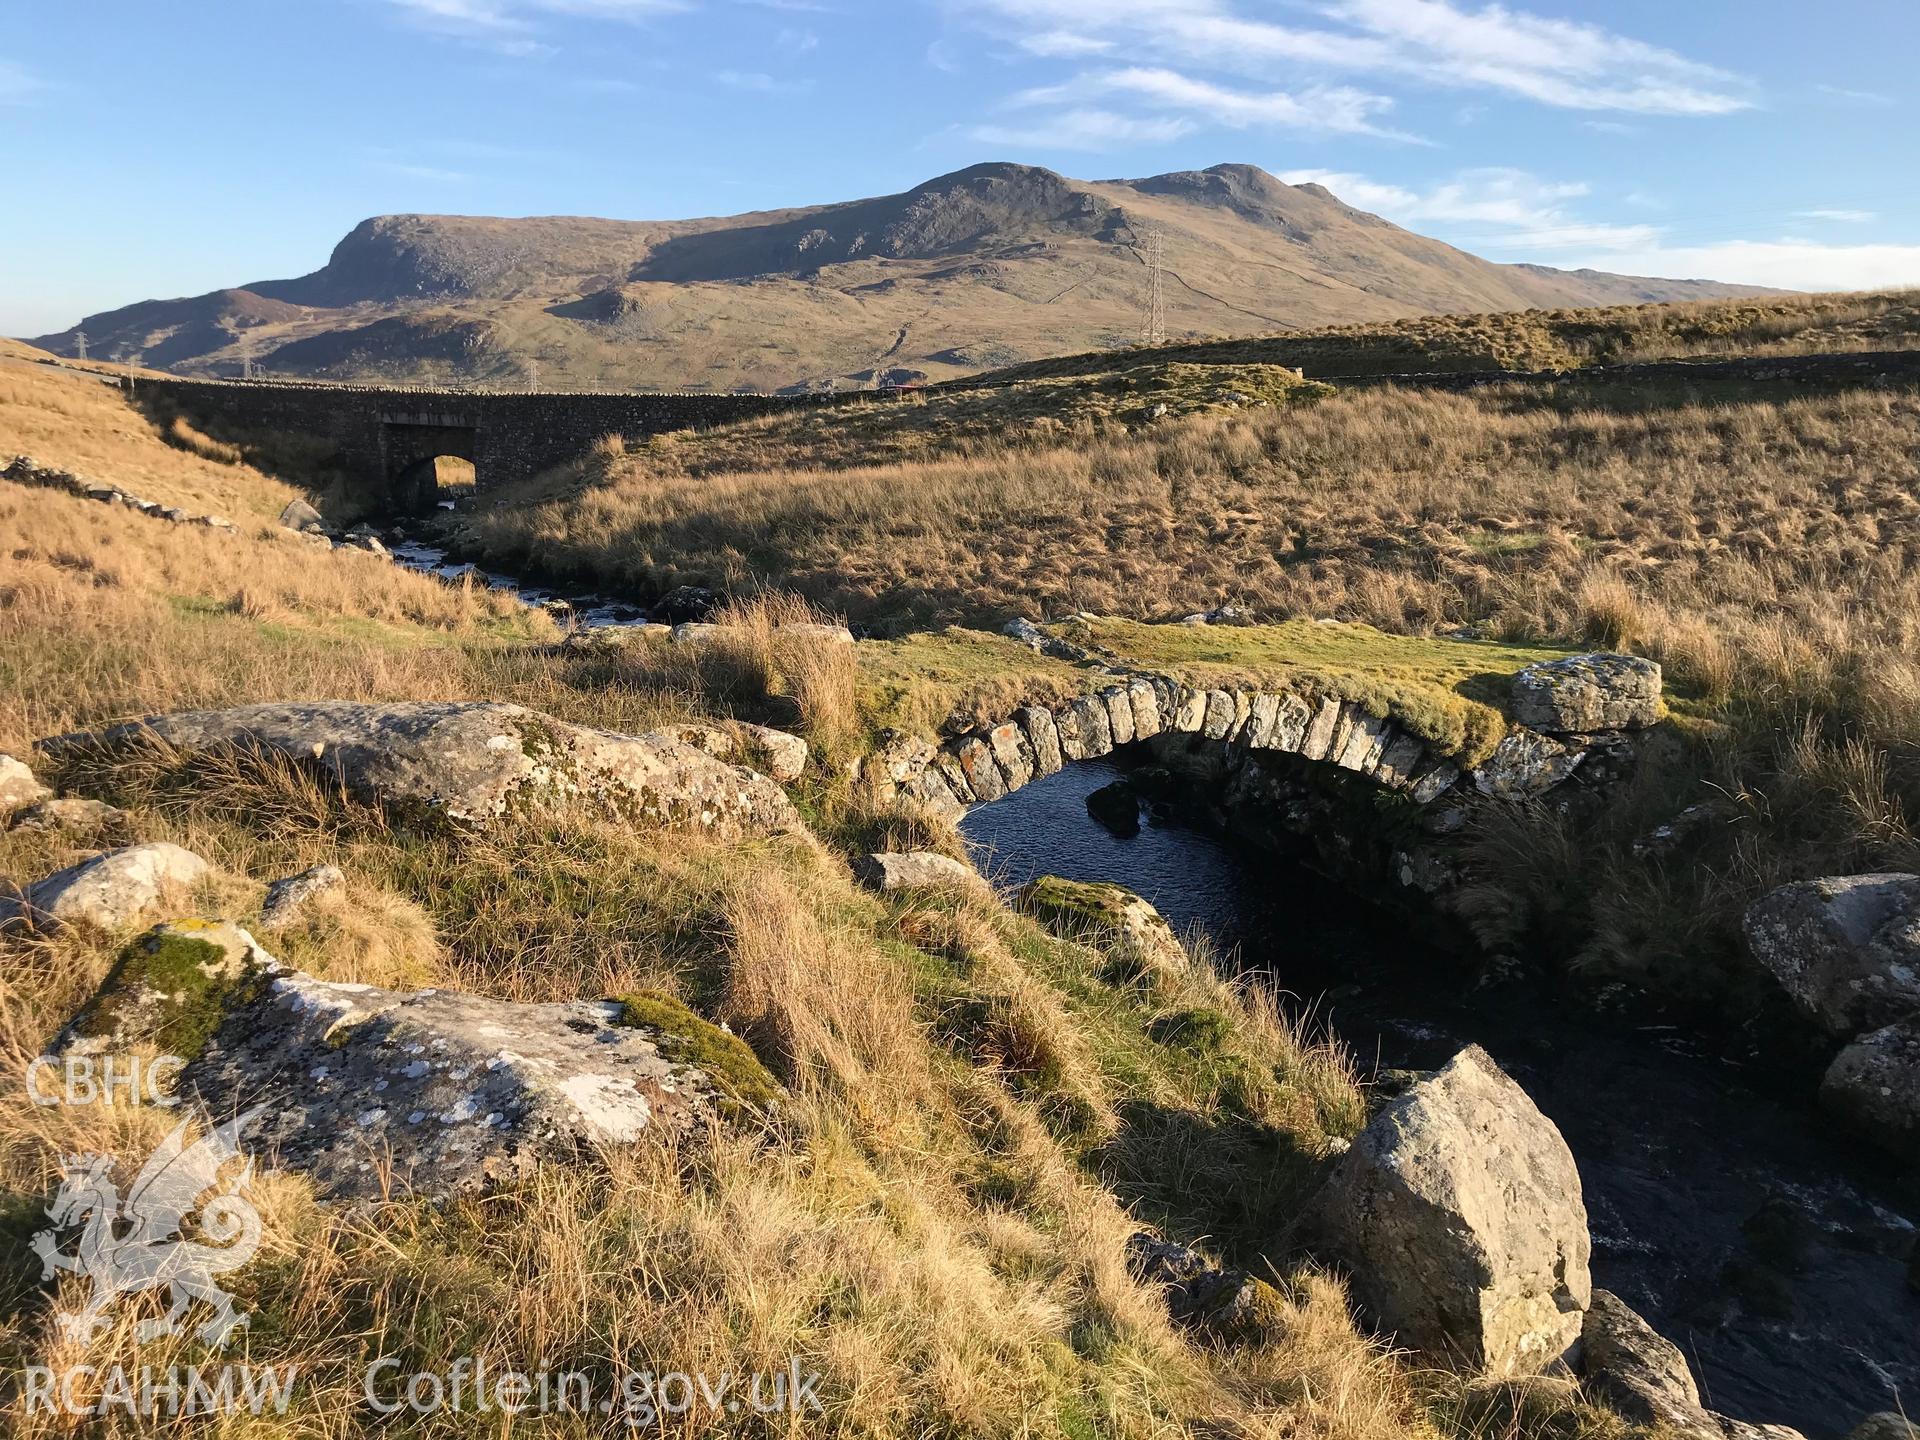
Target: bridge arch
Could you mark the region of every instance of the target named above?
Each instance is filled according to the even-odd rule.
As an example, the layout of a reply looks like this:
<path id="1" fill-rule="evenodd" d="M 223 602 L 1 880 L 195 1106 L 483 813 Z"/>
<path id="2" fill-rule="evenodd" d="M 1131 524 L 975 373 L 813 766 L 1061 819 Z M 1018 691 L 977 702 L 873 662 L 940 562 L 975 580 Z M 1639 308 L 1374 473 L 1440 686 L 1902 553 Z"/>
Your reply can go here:
<path id="1" fill-rule="evenodd" d="M 379 417 L 382 466 L 392 507 L 400 513 L 422 513 L 433 509 L 441 496 L 437 462 L 442 456 L 464 461 L 473 467 L 476 487 L 484 482 L 482 439 L 478 418 L 464 412 L 402 410 L 383 410 Z"/>
<path id="2" fill-rule="evenodd" d="M 1051 706 L 1028 704 L 1002 720 L 887 762 L 898 789 L 943 812 L 958 815 L 974 804 L 990 803 L 1073 762 L 1104 756 L 1123 746 L 1165 734 L 1184 735 L 1321 762 L 1404 795 L 1414 806 L 1426 806 L 1461 782 L 1464 773 L 1453 759 L 1435 752 L 1424 738 L 1353 701 L 1242 687 L 1196 689 L 1162 674 L 1129 675 L 1102 690 Z"/>

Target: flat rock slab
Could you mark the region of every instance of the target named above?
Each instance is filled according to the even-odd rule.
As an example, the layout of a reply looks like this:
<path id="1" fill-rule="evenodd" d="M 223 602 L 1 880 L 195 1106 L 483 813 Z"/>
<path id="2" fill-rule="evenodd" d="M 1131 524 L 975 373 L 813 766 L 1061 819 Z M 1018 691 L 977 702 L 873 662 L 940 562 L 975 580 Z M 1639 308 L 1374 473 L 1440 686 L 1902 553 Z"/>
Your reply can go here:
<path id="1" fill-rule="evenodd" d="M 1528 665 L 1513 678 L 1511 693 L 1511 715 L 1520 725 L 1551 732 L 1586 734 L 1598 731 L 1645 728 L 1659 722 L 1661 711 L 1662 673 L 1657 663 L 1635 656 L 1611 653 L 1592 653 Z"/>
<path id="2" fill-rule="evenodd" d="M 321 981 L 281 965 L 244 930 L 229 924 L 192 921 L 160 927 L 133 945 L 62 1039 L 62 1050 L 103 1051 L 145 1043 L 186 1060 L 177 1090 L 219 1120 L 264 1105 L 241 1139 L 266 1164 L 311 1176 L 325 1195 L 374 1200 L 390 1194 L 442 1198 L 528 1177 L 541 1164 L 579 1159 L 594 1145 L 631 1143 L 703 1128 L 723 1113 L 722 1094 L 705 1070 L 672 1057 L 675 1042 L 656 1026 L 628 1023 L 631 1011 L 618 1000 L 526 1005 L 437 990 L 405 992 Z"/>
<path id="3" fill-rule="evenodd" d="M 151 919 L 168 903 L 184 901 L 189 888 L 211 869 L 198 855 L 170 843 L 152 842 L 108 852 L 47 876 L 29 887 L 22 897 L 0 901 L 0 926 L 54 931 L 77 924 L 109 932 Z"/>
<path id="4" fill-rule="evenodd" d="M 191 752 L 239 747 L 267 751 L 322 769 L 358 798 L 474 822 L 492 822 L 553 802 L 575 803 L 626 819 L 700 827 L 726 836 L 795 827 L 800 819 L 782 791 L 764 776 L 723 762 L 663 735 L 626 735 L 569 724 L 518 705 L 487 703 L 396 703 L 317 702 L 268 704 L 154 716 L 98 733 L 61 736 L 41 743 L 52 755 L 160 744 Z"/>

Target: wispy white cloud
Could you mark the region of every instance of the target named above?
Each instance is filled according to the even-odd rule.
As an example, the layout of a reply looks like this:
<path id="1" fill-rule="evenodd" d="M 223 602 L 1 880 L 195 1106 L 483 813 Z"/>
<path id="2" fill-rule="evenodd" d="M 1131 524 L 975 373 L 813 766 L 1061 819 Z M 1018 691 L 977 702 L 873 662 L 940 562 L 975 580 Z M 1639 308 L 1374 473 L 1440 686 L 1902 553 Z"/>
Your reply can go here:
<path id="1" fill-rule="evenodd" d="M 1830 98 L 1853 104 L 1879 106 L 1890 106 L 1896 103 L 1893 97 L 1876 91 L 1843 87 L 1826 84 L 1816 84 L 1813 89 Z"/>
<path id="2" fill-rule="evenodd" d="M 557 53 L 557 47 L 537 37 L 542 33 L 541 19 L 567 16 L 614 22 L 636 22 L 687 9 L 686 0 L 388 0 L 409 22 L 419 28 L 517 58 L 542 58 Z"/>
<path id="3" fill-rule="evenodd" d="M 0 105 L 17 105 L 32 102 L 46 87 L 43 81 L 19 64 L 0 58 Z"/>
<path id="4" fill-rule="evenodd" d="M 1160 111 L 1175 111 L 1189 122 L 1179 133 L 1187 133 L 1201 122 L 1232 129 L 1260 127 L 1415 139 L 1380 126 L 1376 118 L 1392 107 L 1391 99 L 1344 86 L 1316 87 L 1299 93 L 1239 90 L 1162 67 L 1137 66 L 1085 73 L 1061 84 L 1022 91 L 1004 103 L 1011 109 L 1062 105 L 1080 107 L 1097 98 L 1127 97 Z M 1096 112 L 1111 117 L 1112 111 Z"/>
<path id="5" fill-rule="evenodd" d="M 724 69 L 714 73 L 714 79 L 722 85 L 732 89 L 765 94 L 792 94 L 803 93 L 813 88 L 810 80 L 785 80 L 767 73 Z"/>
<path id="6" fill-rule="evenodd" d="M 1841 223 L 1870 223 L 1878 218 L 1877 212 L 1859 209 L 1839 208 L 1814 208 L 1793 212 L 1795 218 Z"/>
<path id="7" fill-rule="evenodd" d="M 1105 150 L 1122 143 L 1163 143 L 1183 137 L 1197 129 L 1193 121 L 1180 117 L 1141 118 L 1122 115 L 1108 110 L 1093 108 L 1070 108 L 1039 117 L 1031 124 L 973 126 L 965 132 L 970 138 L 990 145 L 1042 149 Z"/>
<path id="8" fill-rule="evenodd" d="M 1107 53 L 1115 47 L 1113 41 L 1062 29 L 1035 32 L 1017 37 L 1016 43 L 1023 52 L 1036 56 L 1054 58 L 1082 57 Z"/>
<path id="9" fill-rule="evenodd" d="M 1500 251 L 1528 251 L 1644 247 L 1657 243 L 1661 233 L 1657 226 L 1613 224 L 1582 219 L 1569 210 L 1566 202 L 1588 195 L 1588 186 L 1574 182 L 1548 182 L 1519 169 L 1488 168 L 1465 171 L 1424 191 L 1375 181 L 1359 174 L 1321 170 L 1293 170 L 1278 176 L 1289 184 L 1317 183 L 1345 203 L 1409 226 L 1442 226 L 1456 243 L 1484 246 Z"/>
<path id="10" fill-rule="evenodd" d="M 411 162 L 388 160 L 375 161 L 375 167 L 385 173 L 399 178 L 438 184 L 463 184 L 471 180 L 471 175 L 463 171 Z"/>
<path id="11" fill-rule="evenodd" d="M 1861 290 L 1920 286 L 1920 245 L 1878 244 L 1824 244 L 1809 240 L 1784 238 L 1773 241 L 1730 241 L 1682 247 L 1653 246 L 1643 249 L 1611 252 L 1571 264 L 1588 264 L 1617 272 L 1677 278 L 1706 278 L 1727 282 L 1806 290 Z"/>
<path id="12" fill-rule="evenodd" d="M 1569 109 L 1676 115 L 1722 114 L 1752 105 L 1751 86 L 1731 73 L 1590 23 L 1537 16 L 1494 3 L 1476 9 L 1453 0 L 1319 0 L 1319 23 L 1290 24 L 1242 15 L 1231 0 L 975 0 L 967 12 L 1020 44 L 1058 34 L 1135 49 L 1200 67 L 1253 75 L 1271 74 L 1276 65 L 1328 73 L 1409 77 L 1439 87 L 1487 90 Z"/>

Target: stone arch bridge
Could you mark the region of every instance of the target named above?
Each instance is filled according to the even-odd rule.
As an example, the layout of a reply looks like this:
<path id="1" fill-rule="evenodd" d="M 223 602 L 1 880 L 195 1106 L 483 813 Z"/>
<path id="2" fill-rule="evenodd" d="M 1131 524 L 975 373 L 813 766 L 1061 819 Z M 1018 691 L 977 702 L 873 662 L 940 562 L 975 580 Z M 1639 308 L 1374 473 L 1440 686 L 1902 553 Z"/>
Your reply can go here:
<path id="1" fill-rule="evenodd" d="M 1491 752 L 1468 763 L 1445 752 L 1391 715 L 1377 715 L 1364 704 L 1322 693 L 1279 691 L 1222 680 L 1216 688 L 1198 688 L 1159 672 L 1111 671 L 1104 687 L 1052 705 L 1025 704 L 1003 719 L 936 742 L 899 735 L 873 759 L 884 771 L 880 784 L 954 818 L 1082 760 L 1098 759 L 1132 743 L 1170 736 L 1215 744 L 1235 778 L 1233 801 L 1253 810 L 1270 809 L 1285 796 L 1287 781 L 1262 768 L 1264 758 L 1310 762 L 1401 796 L 1418 818 L 1411 835 L 1396 840 L 1382 856 L 1391 888 L 1417 890 L 1442 903 L 1459 878 L 1454 839 L 1471 811 L 1486 801 L 1544 800 L 1565 807 L 1577 794 L 1598 799 L 1634 762 L 1634 733 L 1663 718 L 1661 669 L 1650 661 L 1625 655 L 1587 654 L 1529 665 L 1513 676 L 1509 710 L 1513 722 Z"/>
<path id="2" fill-rule="evenodd" d="M 216 439 L 242 443 L 269 434 L 305 441 L 321 464 L 338 471 L 372 508 L 400 514 L 431 509 L 437 498 L 434 458 L 448 455 L 474 464 L 476 487 L 489 488 L 519 481 L 583 456 L 606 434 L 634 437 L 734 422 L 832 397 L 736 394 L 459 392 L 310 383 L 167 380 L 141 380 L 135 399 L 169 418 L 177 414 Z"/>

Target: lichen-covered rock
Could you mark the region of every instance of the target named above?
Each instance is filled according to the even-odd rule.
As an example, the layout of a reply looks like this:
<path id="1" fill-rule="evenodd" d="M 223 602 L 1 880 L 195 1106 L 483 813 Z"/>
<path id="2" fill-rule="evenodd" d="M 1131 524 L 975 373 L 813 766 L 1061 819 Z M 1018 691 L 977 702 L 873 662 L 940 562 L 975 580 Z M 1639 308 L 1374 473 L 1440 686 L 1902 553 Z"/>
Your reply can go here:
<path id="1" fill-rule="evenodd" d="M 134 945 L 63 1039 L 65 1045 L 117 1048 L 146 1043 L 186 1060 L 176 1091 L 220 1117 L 269 1101 L 247 1133 L 248 1147 L 276 1166 L 312 1176 L 324 1195 L 369 1200 L 392 1194 L 441 1198 L 527 1177 L 543 1164 L 581 1158 L 594 1145 L 627 1143 L 702 1129 L 741 1106 L 764 1107 L 778 1090 L 742 1042 L 665 997 L 646 995 L 617 1000 L 525 1005 L 436 990 L 405 992 L 320 981 L 281 966 L 242 929 L 193 921 L 163 928 Z"/>
<path id="2" fill-rule="evenodd" d="M 1833 1059 L 1822 1080 L 1818 1094 L 1823 1107 L 1853 1132 L 1888 1152 L 1920 1166 L 1920 1016 L 1880 1028 L 1857 1037 Z"/>
<path id="3" fill-rule="evenodd" d="M 1489 758 L 1470 772 L 1473 784 L 1483 796 L 1506 799 L 1518 799 L 1538 795 L 1569 778 L 1585 758 L 1585 751 L 1572 749 L 1547 736 L 1528 730 L 1512 730 L 1500 741 Z"/>
<path id="4" fill-rule="evenodd" d="M 1106 945 L 1137 974 L 1177 973 L 1189 967 L 1188 954 L 1164 918 L 1150 902 L 1120 886 L 1105 882 L 1079 882 L 1055 876 L 1040 876 L 1020 891 L 1021 902 L 1050 928 L 1064 937 Z"/>
<path id="5" fill-rule="evenodd" d="M 1442 1069 L 1418 1081 L 1380 1111 L 1337 1164 L 1313 1207 L 1310 1227 L 1317 1249 L 1350 1271 L 1354 1299 L 1371 1320 L 1407 1347 L 1470 1371 L 1499 1376 L 1535 1372 L 1562 1355 L 1579 1336 L 1592 1289 L 1588 1269 L 1590 1244 L 1580 1178 L 1565 1141 L 1522 1090 L 1477 1046 L 1468 1046 Z"/>
<path id="6" fill-rule="evenodd" d="M 50 930 L 79 924 L 105 931 L 118 930 L 154 917 L 165 905 L 184 901 L 191 886 L 209 872 L 209 865 L 197 855 L 169 842 L 150 842 L 108 852 L 57 872 L 29 886 L 18 900 L 0 900 L 0 924 Z"/>
<path id="7" fill-rule="evenodd" d="M 97 800 L 77 797 L 67 797 L 42 800 L 17 813 L 13 818 L 11 829 L 57 832 L 79 839 L 96 839 L 124 835 L 131 827 L 130 817 L 121 809 Z"/>
<path id="8" fill-rule="evenodd" d="M 518 705 L 448 702 L 378 704 L 317 702 L 268 704 L 155 716 L 95 734 L 68 735 L 41 743 L 54 754 L 103 753 L 155 744 L 189 752 L 237 748 L 264 751 L 319 769 L 359 798 L 462 821 L 493 822 L 543 804 L 569 802 L 626 819 L 700 827 L 717 834 L 755 833 L 799 825 L 798 816 L 782 791 L 761 774 L 722 762 L 664 735 L 625 735 L 573 725 Z"/>
<path id="9" fill-rule="evenodd" d="M 1130 1236 L 1125 1249 L 1129 1269 L 1139 1281 L 1163 1287 L 1170 1318 L 1179 1326 L 1203 1331 L 1212 1338 L 1252 1344 L 1279 1337 L 1286 1307 L 1274 1287 L 1243 1270 L 1217 1266 L 1191 1248 L 1157 1238 L 1146 1231 Z"/>
<path id="10" fill-rule="evenodd" d="M 1538 730 L 1582 734 L 1606 730 L 1642 728 L 1655 724 L 1660 718 L 1662 679 L 1660 667 L 1652 661 L 1624 654 L 1592 653 L 1532 664 L 1519 671 L 1511 685 L 1511 712 L 1515 722 Z"/>
<path id="11" fill-rule="evenodd" d="M 851 861 L 855 878 L 872 889 L 885 893 L 914 889 L 948 887 L 983 888 L 986 881 L 970 867 L 937 851 L 877 852 Z"/>
<path id="12" fill-rule="evenodd" d="M 1831 1035 L 1845 1037 L 1882 1026 L 1920 1007 L 1920 877 L 1898 872 L 1804 880 L 1775 889 L 1749 906 L 1743 921 L 1750 954 L 1778 981 L 1795 1005 Z"/>
<path id="13" fill-rule="evenodd" d="M 777 781 L 787 783 L 797 780 L 804 771 L 809 757 L 809 747 L 803 738 L 775 728 L 735 721 L 727 727 L 686 723 L 668 726 L 659 733 L 728 763 L 742 763 L 760 769 Z"/>
<path id="14" fill-rule="evenodd" d="M 273 930 L 284 929 L 296 922 L 304 910 L 319 896 L 344 886 L 346 877 L 338 867 L 331 864 L 319 864 L 269 884 L 261 909 L 259 924 L 262 929 Z"/>
<path id="15" fill-rule="evenodd" d="M 38 781 L 30 767 L 12 755 L 0 753 L 0 820 L 16 812 L 51 798 L 54 791 Z"/>
<path id="16" fill-rule="evenodd" d="M 1698 1389 L 1682 1351 L 1610 1291 L 1595 1289 L 1581 1332 L 1581 1369 L 1586 1390 L 1610 1410 L 1636 1425 L 1665 1425 L 1682 1433 L 1718 1436 L 1721 1429 L 1701 1405 Z"/>

